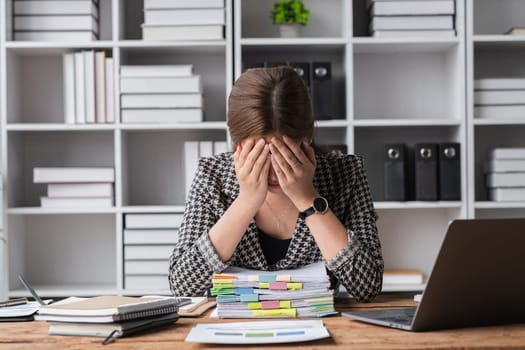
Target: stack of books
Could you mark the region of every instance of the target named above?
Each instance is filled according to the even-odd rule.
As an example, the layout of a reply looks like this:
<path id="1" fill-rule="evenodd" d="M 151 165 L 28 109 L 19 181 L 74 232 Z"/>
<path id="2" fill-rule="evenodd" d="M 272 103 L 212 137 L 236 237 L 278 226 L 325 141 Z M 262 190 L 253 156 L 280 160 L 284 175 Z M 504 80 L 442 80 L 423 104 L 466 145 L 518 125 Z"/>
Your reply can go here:
<path id="1" fill-rule="evenodd" d="M 121 116 L 122 123 L 168 123 L 191 122 L 198 123 L 203 120 L 203 102 L 201 76 L 193 74 L 193 65 L 125 65 L 120 67 Z"/>
<path id="2" fill-rule="evenodd" d="M 199 159 L 203 157 L 211 157 L 218 154 L 228 152 L 227 141 L 186 141 L 184 144 L 184 152 L 185 180 L 186 194 L 188 194 L 198 166 Z"/>
<path id="3" fill-rule="evenodd" d="M 124 233 L 123 239 L 124 245 L 124 287 L 128 290 L 140 291 L 149 290 L 155 290 L 164 293 L 169 293 L 168 271 L 169 267 L 168 261 L 178 239 L 178 230 L 182 221 L 183 214 L 179 213 L 167 213 L 141 214 L 125 214 Z"/>
<path id="4" fill-rule="evenodd" d="M 388 291 L 395 290 L 400 288 L 403 289 L 408 289 L 412 288 L 417 289 L 423 284 L 424 280 L 422 271 L 418 269 L 388 269 L 384 271 L 383 278 L 383 282 L 382 291 Z"/>
<path id="5" fill-rule="evenodd" d="M 480 79 L 474 81 L 474 100 L 475 104 L 474 115 L 477 118 L 494 118 L 501 119 L 506 118 L 514 119 L 516 118 L 525 120 L 525 78 L 486 78 Z"/>
<path id="6" fill-rule="evenodd" d="M 90 41 L 98 39 L 99 31 L 99 19 L 98 0 L 55 1 L 47 0 L 30 1 L 14 0 L 14 23 L 13 27 L 14 33 L 14 40 L 19 41 Z"/>
<path id="7" fill-rule="evenodd" d="M 47 196 L 41 198 L 41 208 L 103 208 L 112 207 L 113 203 L 113 188 L 115 175 L 114 168 L 106 167 L 64 167 L 60 168 L 56 167 L 41 168 L 37 167 L 33 169 L 33 179 L 34 183 L 47 183 Z"/>
<path id="8" fill-rule="evenodd" d="M 335 314 L 333 292 L 330 288 L 330 282 L 323 261 L 292 270 L 281 270 L 272 272 L 253 270 L 237 267 L 230 267 L 221 273 L 213 275 L 211 295 L 216 296 L 217 304 L 216 312 L 219 318 L 254 318 L 277 317 L 320 317 Z"/>
<path id="9" fill-rule="evenodd" d="M 525 148 L 496 148 L 491 151 L 488 160 L 485 165 L 486 183 L 489 200 L 494 201 L 525 201 Z"/>
<path id="10" fill-rule="evenodd" d="M 224 29 L 226 18 L 224 0 L 201 0 L 197 1 L 193 0 L 144 0 L 144 23 L 142 27 L 144 40 L 222 40 L 224 37 Z"/>
<path id="11" fill-rule="evenodd" d="M 371 18 L 369 28 L 371 35 L 375 37 L 453 37 L 456 35 L 454 28 L 454 23 L 455 7 L 454 0 L 367 0 L 367 4 Z"/>
<path id="12" fill-rule="evenodd" d="M 115 119 L 114 69 L 113 57 L 106 57 L 106 51 L 95 52 L 94 50 L 85 51 L 63 54 L 63 80 L 64 102 L 64 123 L 72 124 L 114 123 Z"/>
<path id="13" fill-rule="evenodd" d="M 108 337 L 121 337 L 136 332 L 168 325 L 174 323 L 178 318 L 177 312 L 179 303 L 178 299 L 171 297 L 155 297 L 151 296 L 141 297 L 109 296 L 99 296 L 90 298 L 83 298 L 71 297 L 55 303 L 41 307 L 35 317 L 36 320 L 44 320 L 49 323 L 49 335 L 66 335 Z"/>

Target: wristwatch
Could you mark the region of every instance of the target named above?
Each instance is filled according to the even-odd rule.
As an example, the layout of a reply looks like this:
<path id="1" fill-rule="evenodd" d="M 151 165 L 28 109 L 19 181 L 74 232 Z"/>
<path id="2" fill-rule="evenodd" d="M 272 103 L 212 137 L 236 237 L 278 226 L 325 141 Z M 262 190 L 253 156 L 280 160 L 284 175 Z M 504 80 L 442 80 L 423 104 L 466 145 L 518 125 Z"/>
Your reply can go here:
<path id="1" fill-rule="evenodd" d="M 300 216 L 303 220 L 304 219 L 316 213 L 320 213 L 323 214 L 327 212 L 329 208 L 328 202 L 325 197 L 319 196 L 314 199 L 312 206 L 303 211 L 299 213 L 299 218 Z"/>

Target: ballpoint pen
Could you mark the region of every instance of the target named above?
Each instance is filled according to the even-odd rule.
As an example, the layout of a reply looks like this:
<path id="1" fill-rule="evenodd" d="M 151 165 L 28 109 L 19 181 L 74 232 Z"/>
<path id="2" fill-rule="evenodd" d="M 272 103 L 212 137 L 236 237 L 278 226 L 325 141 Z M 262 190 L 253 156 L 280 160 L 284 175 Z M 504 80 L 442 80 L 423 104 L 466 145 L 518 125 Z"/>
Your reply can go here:
<path id="1" fill-rule="evenodd" d="M 33 297 L 39 304 L 43 306 L 46 305 L 36 292 L 28 282 L 20 275 L 18 277 L 20 281 L 23 285 L 30 293 Z"/>
<path id="2" fill-rule="evenodd" d="M 8 300 L 2 301 L 0 303 L 0 307 L 9 307 L 19 305 L 27 304 L 27 298 L 23 297 L 19 298 L 16 298 Z"/>

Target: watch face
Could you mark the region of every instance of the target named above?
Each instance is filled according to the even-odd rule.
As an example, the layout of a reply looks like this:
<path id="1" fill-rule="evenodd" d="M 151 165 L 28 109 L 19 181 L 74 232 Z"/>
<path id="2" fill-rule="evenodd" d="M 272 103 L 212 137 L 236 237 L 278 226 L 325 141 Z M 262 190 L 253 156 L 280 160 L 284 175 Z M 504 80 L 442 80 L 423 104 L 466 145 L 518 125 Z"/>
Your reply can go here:
<path id="1" fill-rule="evenodd" d="M 326 199 L 322 197 L 319 197 L 314 200 L 313 205 L 316 211 L 323 213 L 324 212 L 328 209 L 328 203 Z"/>

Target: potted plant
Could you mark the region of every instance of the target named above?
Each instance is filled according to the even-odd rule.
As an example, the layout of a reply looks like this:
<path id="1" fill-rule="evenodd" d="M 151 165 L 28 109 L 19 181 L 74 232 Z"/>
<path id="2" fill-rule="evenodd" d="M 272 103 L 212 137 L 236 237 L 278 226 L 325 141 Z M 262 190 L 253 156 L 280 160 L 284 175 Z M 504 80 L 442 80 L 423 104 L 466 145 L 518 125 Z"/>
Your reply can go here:
<path id="1" fill-rule="evenodd" d="M 299 32 L 300 26 L 306 26 L 308 22 L 310 11 L 306 9 L 302 0 L 280 0 L 274 4 L 274 8 L 271 15 L 273 23 L 280 26 L 281 37 L 295 37 L 299 36 Z"/>

